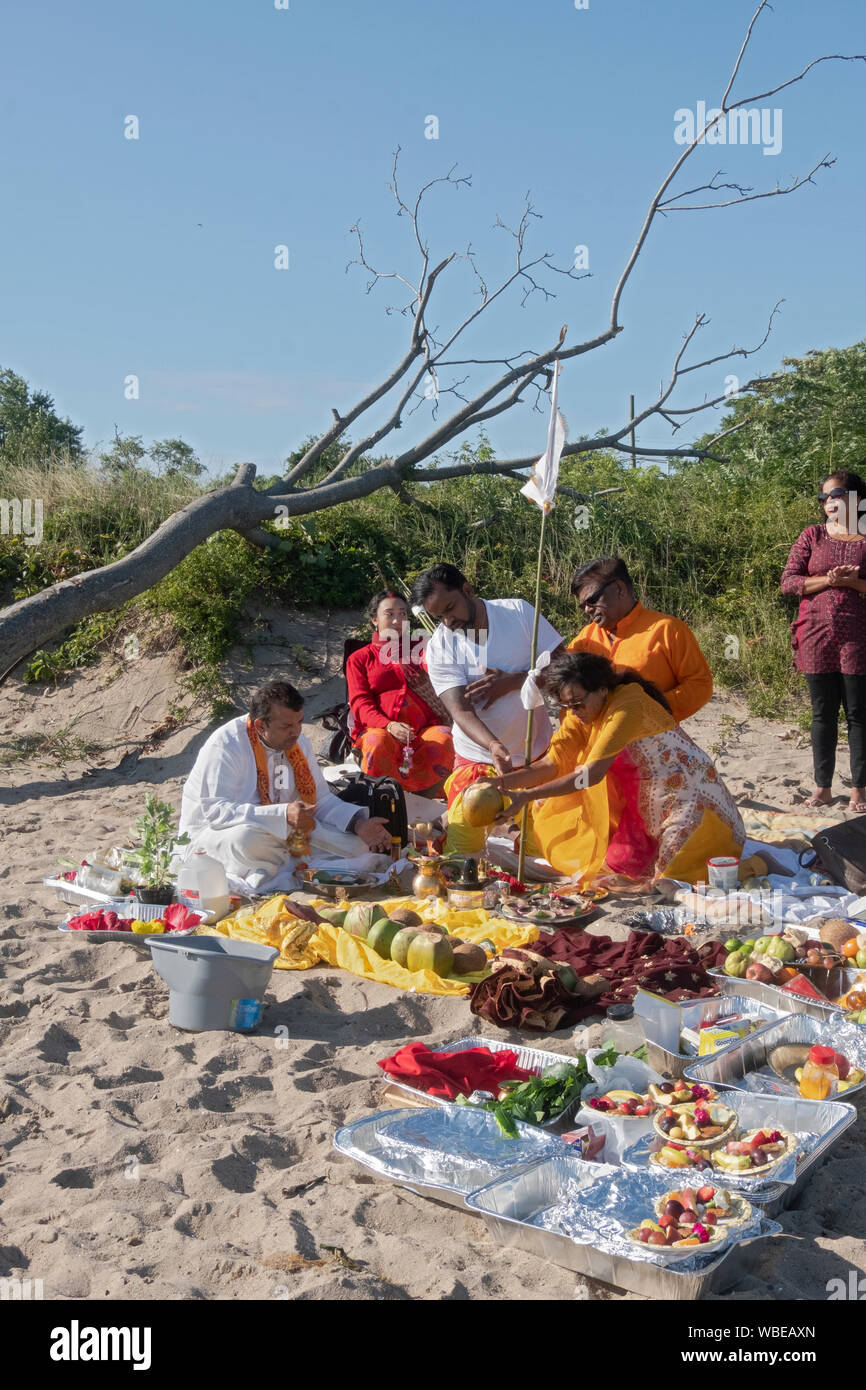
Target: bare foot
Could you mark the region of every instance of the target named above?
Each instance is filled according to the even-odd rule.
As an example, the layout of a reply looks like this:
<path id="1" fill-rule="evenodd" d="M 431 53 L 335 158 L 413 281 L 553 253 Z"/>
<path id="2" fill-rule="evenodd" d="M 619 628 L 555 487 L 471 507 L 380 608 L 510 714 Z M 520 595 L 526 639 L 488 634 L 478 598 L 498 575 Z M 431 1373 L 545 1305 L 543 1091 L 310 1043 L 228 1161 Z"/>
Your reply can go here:
<path id="1" fill-rule="evenodd" d="M 814 794 L 801 804 L 805 807 L 814 807 L 829 806 L 832 802 L 832 790 L 829 788 L 818 788 Z"/>

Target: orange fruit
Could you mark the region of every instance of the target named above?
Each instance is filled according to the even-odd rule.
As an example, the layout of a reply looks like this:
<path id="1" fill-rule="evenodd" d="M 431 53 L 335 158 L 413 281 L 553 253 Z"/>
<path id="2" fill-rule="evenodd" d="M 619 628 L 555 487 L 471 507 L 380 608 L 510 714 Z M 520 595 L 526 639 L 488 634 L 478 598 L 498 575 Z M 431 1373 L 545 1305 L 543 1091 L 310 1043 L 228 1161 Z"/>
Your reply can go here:
<path id="1" fill-rule="evenodd" d="M 852 958 L 857 955 L 858 947 L 857 937 L 854 937 L 844 943 L 841 949 L 841 954 L 846 958 Z"/>

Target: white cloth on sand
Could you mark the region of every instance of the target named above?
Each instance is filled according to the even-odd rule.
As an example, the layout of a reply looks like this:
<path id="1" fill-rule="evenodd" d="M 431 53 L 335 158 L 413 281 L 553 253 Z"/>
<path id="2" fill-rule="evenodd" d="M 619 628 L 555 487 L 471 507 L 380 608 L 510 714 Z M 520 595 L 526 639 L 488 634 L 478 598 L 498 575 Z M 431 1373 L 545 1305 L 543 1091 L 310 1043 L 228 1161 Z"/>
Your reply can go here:
<path id="1" fill-rule="evenodd" d="M 229 875 L 255 893 L 287 890 L 297 886 L 293 873 L 298 862 L 287 850 L 286 803 L 300 800 L 291 766 L 283 753 L 266 749 L 271 805 L 262 804 L 258 794 L 256 765 L 244 715 L 218 728 L 203 745 L 183 789 L 179 832 L 189 834 L 193 849 L 203 849 L 221 862 Z M 343 801 L 329 790 L 307 737 L 301 735 L 297 741 L 310 769 L 316 787 L 315 828 L 310 837 L 311 852 L 304 861 L 311 869 L 351 870 L 357 872 L 384 872 L 390 863 L 388 856 L 371 853 L 361 838 L 346 830 L 359 808 Z"/>

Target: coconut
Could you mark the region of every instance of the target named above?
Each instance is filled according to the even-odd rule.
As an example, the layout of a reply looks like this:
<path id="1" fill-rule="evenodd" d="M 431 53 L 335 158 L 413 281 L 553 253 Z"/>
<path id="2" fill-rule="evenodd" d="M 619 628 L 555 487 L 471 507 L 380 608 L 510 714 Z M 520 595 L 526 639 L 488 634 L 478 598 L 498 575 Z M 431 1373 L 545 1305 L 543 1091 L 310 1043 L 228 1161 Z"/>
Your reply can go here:
<path id="1" fill-rule="evenodd" d="M 454 956 L 452 945 L 446 936 L 440 936 L 432 932 L 423 931 L 416 934 L 409 946 L 407 956 L 407 968 L 411 971 L 428 970 L 444 978 L 451 972 Z"/>
<path id="2" fill-rule="evenodd" d="M 386 918 L 377 920 L 370 929 L 366 939 L 366 944 L 384 959 L 392 959 L 391 952 L 394 939 L 399 935 L 401 928 L 398 922 Z"/>
<path id="3" fill-rule="evenodd" d="M 419 928 L 414 926 L 404 926 L 398 930 L 391 943 L 390 952 L 391 960 L 402 967 L 406 966 L 409 948 L 412 942 L 419 933 Z"/>
<path id="4" fill-rule="evenodd" d="M 453 959 L 452 974 L 461 975 L 478 972 L 484 969 L 487 963 L 487 957 L 483 948 L 473 943 L 460 941 L 453 946 Z"/>
<path id="5" fill-rule="evenodd" d="M 827 944 L 835 951 L 840 952 L 843 945 L 857 934 L 856 928 L 851 922 L 840 919 L 827 919 L 822 922 L 819 929 L 819 935 L 821 942 Z"/>
<path id="6" fill-rule="evenodd" d="M 356 902 L 348 910 L 343 925 L 350 934 L 365 940 L 370 929 L 377 920 L 387 919 L 388 914 L 381 905 L 362 902 Z"/>
<path id="7" fill-rule="evenodd" d="M 470 785 L 462 795 L 461 806 L 463 817 L 467 824 L 473 828 L 486 827 L 494 824 L 505 808 L 505 801 L 501 792 L 489 782 L 475 782 Z"/>
<path id="8" fill-rule="evenodd" d="M 407 908 L 397 908 L 391 912 L 389 920 L 398 922 L 405 926 L 411 926 L 420 928 L 422 925 L 422 918 L 415 912 Z"/>
<path id="9" fill-rule="evenodd" d="M 318 909 L 319 916 L 329 923 L 338 927 L 343 927 L 348 912 L 348 908 L 328 907 L 322 907 Z"/>

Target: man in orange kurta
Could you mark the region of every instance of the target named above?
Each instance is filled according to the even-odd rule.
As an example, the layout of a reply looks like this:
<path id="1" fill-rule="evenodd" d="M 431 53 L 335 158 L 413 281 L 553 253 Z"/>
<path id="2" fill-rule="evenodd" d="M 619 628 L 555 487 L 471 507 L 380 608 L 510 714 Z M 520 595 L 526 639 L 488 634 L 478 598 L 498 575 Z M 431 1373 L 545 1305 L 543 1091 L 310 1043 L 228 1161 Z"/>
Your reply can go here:
<path id="1" fill-rule="evenodd" d="M 679 619 L 644 607 L 637 599 L 627 567 L 619 556 L 596 558 L 576 571 L 571 588 L 589 622 L 569 645 L 569 651 L 583 651 L 605 656 L 617 667 L 630 667 L 655 684 L 665 696 L 678 724 L 695 713 L 708 702 L 713 692 L 712 674 L 691 629 Z"/>

